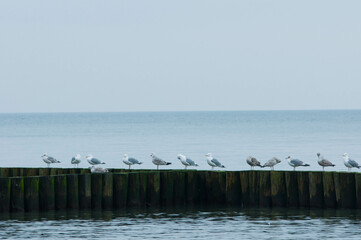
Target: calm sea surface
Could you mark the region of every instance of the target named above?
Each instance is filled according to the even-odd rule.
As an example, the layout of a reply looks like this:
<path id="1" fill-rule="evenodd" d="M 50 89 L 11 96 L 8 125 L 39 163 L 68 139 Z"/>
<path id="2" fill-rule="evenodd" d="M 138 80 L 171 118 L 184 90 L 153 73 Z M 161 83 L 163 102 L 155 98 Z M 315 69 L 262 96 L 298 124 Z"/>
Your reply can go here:
<path id="1" fill-rule="evenodd" d="M 256 156 L 262 163 L 274 156 L 278 157 L 284 161 L 275 168 L 283 170 L 291 169 L 285 160 L 288 155 L 298 158 L 311 165 L 310 170 L 321 170 L 316 161 L 316 153 L 320 152 L 327 158 L 336 164 L 335 170 L 345 170 L 341 155 L 345 152 L 349 153 L 350 157 L 361 163 L 361 111 L 242 111 L 238 112 L 166 112 L 132 113 L 60 113 L 28 114 L 0 114 L 0 166 L 27 167 L 35 167 L 46 166 L 40 156 L 45 152 L 61 161 L 58 167 L 71 167 L 70 161 L 71 157 L 78 153 L 82 154 L 83 160 L 79 167 L 89 167 L 84 157 L 89 153 L 106 162 L 106 167 L 113 168 L 122 168 L 126 167 L 121 160 L 123 153 L 135 157 L 144 162 L 141 168 L 154 168 L 149 154 L 153 152 L 158 156 L 173 163 L 167 168 L 184 168 L 175 155 L 182 153 L 194 160 L 200 165 L 198 169 L 209 169 L 204 155 L 209 152 L 226 166 L 226 170 L 233 170 L 250 169 L 245 160 L 248 155 Z"/>

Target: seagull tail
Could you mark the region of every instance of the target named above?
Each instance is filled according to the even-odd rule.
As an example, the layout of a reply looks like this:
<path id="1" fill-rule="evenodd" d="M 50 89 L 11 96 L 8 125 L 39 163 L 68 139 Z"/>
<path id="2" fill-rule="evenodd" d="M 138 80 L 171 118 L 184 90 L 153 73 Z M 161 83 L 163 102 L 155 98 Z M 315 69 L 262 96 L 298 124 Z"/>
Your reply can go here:
<path id="1" fill-rule="evenodd" d="M 261 168 L 264 168 L 266 166 L 264 165 L 260 165 Z"/>
<path id="2" fill-rule="evenodd" d="M 225 168 L 224 164 L 223 166 L 222 164 L 221 168 Z"/>
<path id="3" fill-rule="evenodd" d="M 200 166 L 197 164 L 193 165 L 196 166 Z"/>
<path id="4" fill-rule="evenodd" d="M 170 165 L 172 163 L 168 162 L 167 161 L 166 165 Z"/>
<path id="5" fill-rule="evenodd" d="M 304 164 L 301 166 L 311 166 L 308 164 Z"/>
<path id="6" fill-rule="evenodd" d="M 330 165 L 333 167 L 336 165 L 334 164 Z"/>
<path id="7" fill-rule="evenodd" d="M 141 162 L 138 163 L 139 165 L 143 163 Z"/>
<path id="8" fill-rule="evenodd" d="M 100 164 L 105 164 L 105 162 L 101 162 Z"/>

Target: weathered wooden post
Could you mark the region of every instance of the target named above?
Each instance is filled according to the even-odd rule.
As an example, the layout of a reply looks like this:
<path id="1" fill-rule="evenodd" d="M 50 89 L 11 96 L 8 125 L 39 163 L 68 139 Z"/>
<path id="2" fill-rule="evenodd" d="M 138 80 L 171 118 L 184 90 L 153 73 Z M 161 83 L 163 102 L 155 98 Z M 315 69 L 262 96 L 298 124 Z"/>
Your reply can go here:
<path id="1" fill-rule="evenodd" d="M 309 176 L 308 172 L 300 171 L 298 172 L 297 173 L 297 178 L 299 194 L 298 193 L 299 199 L 299 206 L 302 207 L 308 208 L 310 205 L 309 185 Z"/>
<path id="2" fill-rule="evenodd" d="M 185 205 L 186 197 L 186 176 L 185 171 L 181 170 L 177 170 L 179 171 L 172 171 L 174 181 L 174 185 L 173 189 L 174 193 L 174 205 L 177 206 L 181 206 Z"/>
<path id="3" fill-rule="evenodd" d="M 160 183 L 161 201 L 161 205 L 164 206 L 173 206 L 173 199 L 174 201 L 173 194 L 173 185 L 174 187 L 173 173 L 168 171 L 160 171 Z"/>
<path id="4" fill-rule="evenodd" d="M 198 173 L 195 169 L 194 171 L 187 171 L 186 174 L 187 183 L 186 184 L 186 198 L 187 196 L 186 202 L 187 206 L 194 206 L 199 204 L 199 189 L 200 187 L 198 179 Z M 171 190 L 173 190 L 173 180 L 172 183 Z M 171 198 L 172 200 L 174 199 L 172 198 Z M 163 191 L 162 194 L 163 196 Z"/>
<path id="5" fill-rule="evenodd" d="M 272 202 L 272 206 L 275 207 L 286 207 L 287 205 L 287 190 L 286 186 L 285 175 L 283 171 L 272 171 L 271 174 L 271 186 Z"/>
<path id="6" fill-rule="evenodd" d="M 285 174 L 286 187 L 287 195 L 287 206 L 290 207 L 298 207 L 299 205 L 299 192 L 298 187 L 297 172 L 293 171 L 286 171 Z"/>
<path id="7" fill-rule="evenodd" d="M 30 176 L 28 177 L 33 176 L 38 176 L 39 174 L 39 168 L 26 168 L 28 169 L 24 169 L 24 176 Z"/>
<path id="8" fill-rule="evenodd" d="M 250 199 L 249 175 L 250 171 L 241 171 L 240 174 L 240 181 L 241 189 L 242 199 L 242 203 L 244 207 L 248 207 L 251 206 Z"/>
<path id="9" fill-rule="evenodd" d="M 355 178 L 355 174 L 353 173 L 334 173 L 335 188 L 337 204 L 339 208 L 355 208 L 356 206 L 356 193 Z"/>
<path id="10" fill-rule="evenodd" d="M 323 199 L 324 194 L 323 187 L 323 177 L 322 172 L 309 172 L 309 183 L 310 203 L 310 207 L 313 208 L 323 208 L 324 198 Z"/>
<path id="11" fill-rule="evenodd" d="M 91 203 L 92 209 L 102 209 L 102 191 L 103 193 L 102 185 L 103 187 L 102 178 L 102 174 L 91 174 Z"/>
<path id="12" fill-rule="evenodd" d="M 102 205 L 103 209 L 112 209 L 113 207 L 113 174 L 109 173 L 105 174 L 103 174 L 103 188 Z"/>
<path id="13" fill-rule="evenodd" d="M 259 206 L 262 207 L 271 207 L 272 205 L 272 198 L 273 196 L 271 190 L 271 175 L 270 171 L 259 171 L 258 176 L 259 174 L 259 194 L 260 192 L 259 199 Z"/>
<path id="14" fill-rule="evenodd" d="M 241 193 L 240 176 L 240 172 L 238 171 L 229 171 L 227 172 L 226 173 L 226 201 L 227 205 L 234 206 L 241 206 L 242 204 L 241 197 L 242 191 Z"/>
<path id="15" fill-rule="evenodd" d="M 91 175 L 89 174 L 82 174 L 78 175 L 78 184 L 79 204 L 79 208 L 82 209 L 90 209 L 91 207 Z"/>
<path id="16" fill-rule="evenodd" d="M 10 212 L 10 202 L 11 186 L 11 182 L 10 178 L 5 177 L 1 177 L 0 180 L 0 213 Z"/>
<path id="17" fill-rule="evenodd" d="M 33 176 L 29 177 L 24 177 L 24 193 L 25 207 L 25 211 L 29 212 L 34 211 L 39 211 L 39 177 L 37 176 Z"/>
<path id="18" fill-rule="evenodd" d="M 128 174 L 118 173 L 117 173 L 113 175 L 113 183 L 114 191 L 113 189 L 114 199 L 114 207 L 118 209 L 122 208 L 126 208 L 127 203 L 128 187 Z"/>
<path id="19" fill-rule="evenodd" d="M 323 175 L 323 189 L 324 207 L 327 208 L 336 208 L 337 206 L 335 188 L 334 176 L 333 172 L 324 172 Z"/>
<path id="20" fill-rule="evenodd" d="M 57 175 L 59 176 L 54 176 L 55 194 L 55 209 L 58 210 L 66 210 L 67 208 L 67 179 L 66 175 Z"/>
<path id="21" fill-rule="evenodd" d="M 39 168 L 39 176 L 49 176 L 50 174 L 50 168 Z"/>
<path id="22" fill-rule="evenodd" d="M 356 206 L 359 210 L 361 207 L 361 174 L 359 173 L 355 173 L 355 182 L 356 190 L 355 188 L 356 196 Z"/>
<path id="23" fill-rule="evenodd" d="M 209 198 L 207 197 L 209 193 L 207 191 L 207 183 L 206 179 L 208 175 L 208 171 L 199 171 L 198 174 L 198 184 L 199 198 L 199 202 L 202 207 L 202 205 L 207 206 L 208 204 L 207 199 Z"/>
<path id="24" fill-rule="evenodd" d="M 24 178 L 22 177 L 13 177 L 15 178 L 11 178 L 11 194 L 10 201 L 11 211 L 14 212 L 20 212 L 25 211 L 24 192 Z"/>
<path id="25" fill-rule="evenodd" d="M 161 183 L 160 182 L 160 172 L 158 171 L 155 171 L 151 172 L 147 172 L 148 178 L 147 184 L 148 182 L 147 189 L 147 206 L 150 207 L 156 207 L 160 206 L 160 194 L 161 196 L 160 187 Z"/>
<path id="26" fill-rule="evenodd" d="M 54 177 L 52 176 L 40 176 L 39 179 L 39 209 L 42 211 L 54 210 L 55 208 L 55 186 Z"/>
<path id="27" fill-rule="evenodd" d="M 148 173 L 146 172 L 138 172 L 139 176 L 139 184 L 140 182 L 139 189 L 139 194 L 140 206 L 144 207 L 146 206 L 147 198 L 148 175 Z"/>
<path id="28" fill-rule="evenodd" d="M 13 177 L 11 176 L 12 174 L 11 169 L 9 168 L 1 168 L 0 170 L 0 174 L 2 178 L 4 178 Z"/>
<path id="29" fill-rule="evenodd" d="M 49 175 L 52 176 L 58 175 L 59 169 L 57 168 L 50 168 L 50 172 Z"/>
<path id="30" fill-rule="evenodd" d="M 78 209 L 79 207 L 79 192 L 78 175 L 76 174 L 72 174 L 70 175 L 66 175 L 67 187 L 67 208 L 70 209 Z"/>
<path id="31" fill-rule="evenodd" d="M 131 207 L 137 206 L 135 207 L 137 207 L 141 206 L 140 197 L 140 180 L 139 173 L 135 172 L 131 172 L 128 176 L 128 192 L 127 205 Z"/>
<path id="32" fill-rule="evenodd" d="M 258 207 L 259 205 L 259 172 L 257 171 L 249 171 L 249 202 L 250 206 L 254 207 Z"/>

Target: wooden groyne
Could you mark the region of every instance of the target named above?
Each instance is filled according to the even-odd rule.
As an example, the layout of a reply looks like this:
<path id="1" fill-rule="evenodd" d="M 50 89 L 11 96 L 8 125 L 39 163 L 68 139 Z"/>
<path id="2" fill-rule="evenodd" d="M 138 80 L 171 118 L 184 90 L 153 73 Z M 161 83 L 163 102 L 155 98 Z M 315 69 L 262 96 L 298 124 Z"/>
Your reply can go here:
<path id="1" fill-rule="evenodd" d="M 23 212 L 75 209 L 121 209 L 133 207 L 205 206 L 212 205 L 248 207 L 283 207 L 316 208 L 361 208 L 361 174 L 357 173 L 337 172 L 252 171 L 207 171 L 185 170 L 164 170 L 160 171 L 148 170 L 138 170 L 110 169 L 110 173 L 102 174 L 90 174 L 89 169 L 29 168 L 0 168 L 0 212 Z"/>

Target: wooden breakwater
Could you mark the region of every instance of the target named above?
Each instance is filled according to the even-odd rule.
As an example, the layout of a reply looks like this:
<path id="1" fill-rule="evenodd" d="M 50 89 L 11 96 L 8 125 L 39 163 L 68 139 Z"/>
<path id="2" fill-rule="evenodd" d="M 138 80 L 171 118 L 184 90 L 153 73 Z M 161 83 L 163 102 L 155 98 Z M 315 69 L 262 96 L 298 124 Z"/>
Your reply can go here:
<path id="1" fill-rule="evenodd" d="M 110 173 L 102 174 L 90 174 L 88 169 L 29 168 L 0 168 L 0 212 L 39 211 L 74 209 L 122 209 L 132 207 L 202 206 L 214 205 L 248 207 L 290 207 L 313 208 L 361 208 L 361 173 L 334 172 L 252 171 L 222 171 L 166 170 L 159 171 L 149 170 L 137 170 L 111 169 Z"/>

